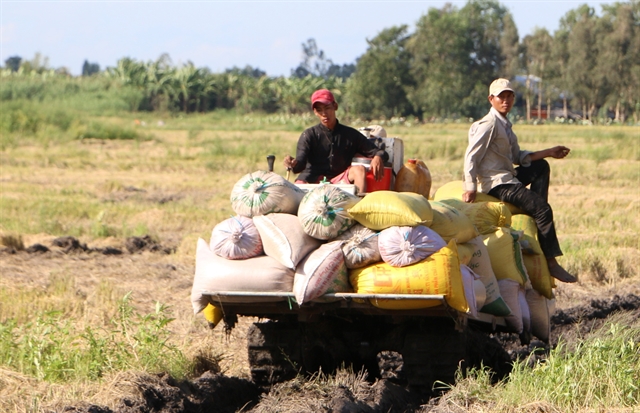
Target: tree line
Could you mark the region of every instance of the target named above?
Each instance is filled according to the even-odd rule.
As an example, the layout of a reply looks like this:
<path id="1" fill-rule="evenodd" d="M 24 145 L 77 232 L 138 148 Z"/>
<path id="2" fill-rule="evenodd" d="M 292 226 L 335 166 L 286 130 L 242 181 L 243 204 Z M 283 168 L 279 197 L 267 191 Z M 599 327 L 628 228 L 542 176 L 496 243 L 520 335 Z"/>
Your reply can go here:
<path id="1" fill-rule="evenodd" d="M 104 77 L 106 87 L 113 87 L 114 82 L 127 90 L 131 110 L 203 112 L 224 108 L 245 111 L 300 113 L 309 110 L 308 98 L 313 91 L 322 87 L 330 89 L 338 95 L 341 106 L 352 116 L 367 119 L 384 119 L 413 116 L 425 120 L 441 118 L 478 118 L 486 112 L 488 84 L 496 77 L 506 77 L 513 81 L 517 88 L 519 116 L 528 120 L 553 113 L 567 119 L 573 116 L 591 120 L 608 119 L 623 123 L 629 120 L 640 122 L 640 0 L 602 5 L 601 16 L 586 4 L 569 11 L 560 21 L 559 29 L 552 34 L 540 27 L 521 40 L 511 14 L 499 2 L 492 0 L 470 0 L 461 8 L 448 4 L 441 8 L 431 8 L 418 19 L 414 32 L 410 33 L 406 25 L 389 27 L 368 41 L 367 50 L 352 65 L 335 65 L 311 38 L 303 46 L 303 62 L 288 76 L 271 77 L 259 69 L 251 67 L 227 69 L 224 73 L 213 73 L 207 68 L 198 68 L 191 62 L 175 67 L 167 54 L 154 61 L 142 62 L 128 57 L 120 59 L 115 66 L 101 72 L 97 64 L 84 61 L 83 78 Z M 37 61 L 21 62 L 17 56 L 7 59 L 2 78 L 9 82 L 33 75 L 70 76 L 64 71 L 47 69 L 37 54 Z M 2 100 L 19 97 L 3 91 Z"/>

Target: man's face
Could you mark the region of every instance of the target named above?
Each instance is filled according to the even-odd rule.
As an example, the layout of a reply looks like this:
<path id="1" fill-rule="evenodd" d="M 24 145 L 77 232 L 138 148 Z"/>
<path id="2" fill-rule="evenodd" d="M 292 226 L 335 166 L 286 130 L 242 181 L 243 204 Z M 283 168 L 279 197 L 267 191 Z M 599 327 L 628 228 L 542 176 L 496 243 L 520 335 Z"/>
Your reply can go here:
<path id="1" fill-rule="evenodd" d="M 313 107 L 314 113 L 319 119 L 322 124 L 332 130 L 336 123 L 336 117 L 335 113 L 337 109 L 337 103 L 334 102 L 330 104 L 316 103 Z"/>
<path id="2" fill-rule="evenodd" d="M 498 96 L 490 95 L 489 100 L 493 108 L 495 109 L 504 116 L 506 116 L 512 108 L 514 104 L 515 98 L 515 94 L 511 91 L 502 91 Z"/>

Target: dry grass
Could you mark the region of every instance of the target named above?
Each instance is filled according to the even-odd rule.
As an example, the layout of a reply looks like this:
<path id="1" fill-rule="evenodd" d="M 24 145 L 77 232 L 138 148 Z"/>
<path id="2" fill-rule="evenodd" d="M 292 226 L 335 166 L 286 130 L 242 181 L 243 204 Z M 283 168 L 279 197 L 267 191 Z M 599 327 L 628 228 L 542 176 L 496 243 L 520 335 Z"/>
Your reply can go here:
<path id="1" fill-rule="evenodd" d="M 189 357 L 203 352 L 218 357 L 221 370 L 227 375 L 249 378 L 245 334 L 252 320 L 243 318 L 228 337 L 220 326 L 210 331 L 201 316 L 193 316 L 189 298 L 194 271 L 195 248 L 198 237 L 208 239 L 213 225 L 234 214 L 228 201 L 232 186 L 243 174 L 266 167 L 266 155 L 276 153 L 276 172 L 285 175 L 281 162 L 283 155 L 294 152 L 298 133 L 272 126 L 268 132 L 257 130 L 225 131 L 198 118 L 201 127 L 195 132 L 183 128 L 184 120 L 167 121 L 166 128 L 149 128 L 153 139 L 146 141 L 97 140 L 49 142 L 47 146 L 15 146 L 0 152 L 0 232 L 2 245 L 20 250 L 36 243 L 50 246 L 55 236 L 72 235 L 91 248 L 113 247 L 123 249 L 126 236 L 151 234 L 163 245 L 175 248 L 175 254 L 142 253 L 111 256 L 94 253 L 64 254 L 56 250 L 46 254 L 0 253 L 0 322 L 13 318 L 23 323 L 39 312 L 54 309 L 62 311 L 81 328 L 104 324 L 115 310 L 115 302 L 131 290 L 133 303 L 142 313 L 152 311 L 156 301 L 169 305 L 171 340 Z M 523 147 L 537 149 L 561 143 L 575 148 L 568 160 L 552 161 L 553 178 L 550 201 L 554 208 L 561 242 L 566 254 L 562 261 L 581 278 L 577 285 L 560 285 L 556 290 L 559 307 L 574 305 L 589 296 L 611 294 L 624 289 L 639 294 L 640 243 L 640 161 L 636 147 L 609 160 L 597 153 L 595 147 L 609 147 L 619 142 L 611 133 L 638 138 L 638 128 L 589 128 L 558 126 L 515 126 Z M 3 368 L 0 372 L 0 410 L 9 412 L 30 411 L 82 401 L 109 406 L 124 393 L 133 391 L 136 373 L 119 373 L 96 383 L 47 384 Z M 434 190 L 448 181 L 460 179 L 468 124 L 386 127 L 389 135 L 403 138 L 406 157 L 424 158 L 432 174 Z M 327 387 L 327 380 L 352 387 L 357 393 L 358 381 L 343 384 L 338 376 L 290 385 Z M 285 386 L 269 396 L 274 407 L 289 396 Z M 523 411 L 555 411 L 542 404 Z"/>

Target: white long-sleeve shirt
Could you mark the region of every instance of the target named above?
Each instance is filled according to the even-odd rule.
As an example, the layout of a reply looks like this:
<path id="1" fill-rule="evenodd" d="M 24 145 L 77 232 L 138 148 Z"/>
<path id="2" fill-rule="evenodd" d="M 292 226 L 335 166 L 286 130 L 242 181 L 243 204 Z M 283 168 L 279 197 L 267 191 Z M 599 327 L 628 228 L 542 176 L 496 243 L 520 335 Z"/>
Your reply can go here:
<path id="1" fill-rule="evenodd" d="M 531 151 L 520 150 L 517 137 L 511 129 L 511 123 L 495 109 L 492 107 L 486 116 L 473 124 L 470 128 L 468 137 L 469 143 L 465 154 L 464 167 L 464 191 L 476 191 L 487 193 L 496 186 L 509 183 L 517 183 L 515 165 L 529 166 L 531 162 L 530 155 Z"/>

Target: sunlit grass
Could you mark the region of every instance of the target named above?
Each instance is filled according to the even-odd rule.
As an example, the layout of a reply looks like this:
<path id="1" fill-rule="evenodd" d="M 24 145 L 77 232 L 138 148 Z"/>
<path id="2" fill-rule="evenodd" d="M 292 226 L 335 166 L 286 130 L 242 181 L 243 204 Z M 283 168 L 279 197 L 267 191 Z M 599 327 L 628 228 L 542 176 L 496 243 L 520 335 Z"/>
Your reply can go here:
<path id="1" fill-rule="evenodd" d="M 28 130 L 28 118 L 20 130 L 3 134 L 0 150 L 0 232 L 4 246 L 16 246 L 36 233 L 51 236 L 74 235 L 89 245 L 107 240 L 146 235 L 177 248 L 175 253 L 157 267 L 145 268 L 136 275 L 144 282 L 157 282 L 164 265 L 193 264 L 197 238 L 208 239 L 214 225 L 234 214 L 229 201 L 232 186 L 246 173 L 267 168 L 266 155 L 276 154 L 275 172 L 285 176 L 282 156 L 294 153 L 301 130 L 315 123 L 313 116 L 249 115 L 221 111 L 186 116 L 154 113 L 84 114 L 68 109 L 59 113 L 62 119 L 54 122 L 46 109 L 33 118 L 40 122 L 33 133 Z M 538 150 L 561 143 L 573 149 L 565 160 L 551 160 L 552 180 L 550 199 L 563 252 L 562 264 L 579 275 L 580 281 L 606 285 L 637 277 L 640 266 L 640 160 L 638 156 L 638 128 L 631 127 L 560 125 L 515 125 L 523 149 Z M 78 337 L 75 327 L 82 330 L 96 321 L 101 328 L 118 313 L 118 301 L 124 296 L 120 280 L 110 279 L 79 287 L 78 281 L 91 273 L 78 274 L 74 265 L 49 269 L 37 288 L 0 282 L 0 321 L 14 320 L 21 334 L 37 336 L 35 327 L 51 326 L 62 337 Z M 468 121 L 424 124 L 385 124 L 388 135 L 403 138 L 406 158 L 424 159 L 431 173 L 434 190 L 448 182 L 462 179 L 462 160 L 467 143 Z M 188 307 L 175 313 L 168 311 L 165 316 L 176 319 L 165 328 L 172 333 L 171 342 L 190 357 L 194 348 L 228 348 L 223 333 L 216 331 L 214 338 L 201 331 L 204 327 L 195 321 Z M 244 348 L 229 350 L 221 362 L 234 375 L 247 375 Z M 77 131 L 91 124 L 106 131 L 136 131 L 137 139 L 109 138 L 109 134 L 79 140 Z M 146 297 L 135 305 L 139 317 L 156 313 L 150 302 L 157 297 Z M 170 288 L 165 293 L 174 300 L 187 303 L 190 277 L 176 281 L 184 297 L 173 297 Z M 468 388 L 459 387 L 473 396 L 491 389 L 480 381 Z M 485 397 L 496 403 L 503 395 L 490 392 Z M 544 402 L 565 409 L 561 398 Z M 77 326 L 67 325 L 56 313 L 76 321 Z M 191 336 L 197 336 L 207 343 L 185 343 Z M 380 122 L 352 122 L 357 127 Z"/>
<path id="2" fill-rule="evenodd" d="M 570 349 L 563 341 L 552 350 L 546 359 L 530 367 L 527 360 L 515 362 L 511 373 L 507 379 L 495 386 L 491 385 L 490 372 L 485 369 L 474 370 L 465 378 L 460 376 L 455 386 L 445 395 L 439 405 L 443 407 L 467 406 L 468 411 L 515 411 L 530 412 L 549 411 L 570 412 L 609 411 L 632 411 L 640 405 L 640 353 L 638 346 L 640 339 L 640 324 L 628 316 L 614 316 L 601 327 L 592 331 Z"/>

